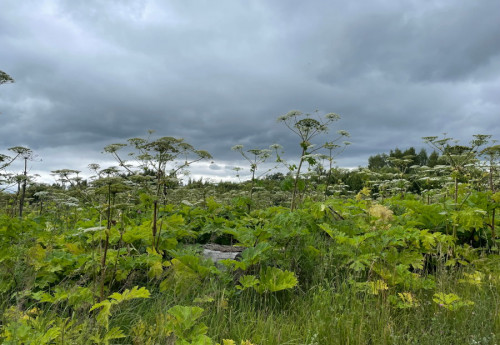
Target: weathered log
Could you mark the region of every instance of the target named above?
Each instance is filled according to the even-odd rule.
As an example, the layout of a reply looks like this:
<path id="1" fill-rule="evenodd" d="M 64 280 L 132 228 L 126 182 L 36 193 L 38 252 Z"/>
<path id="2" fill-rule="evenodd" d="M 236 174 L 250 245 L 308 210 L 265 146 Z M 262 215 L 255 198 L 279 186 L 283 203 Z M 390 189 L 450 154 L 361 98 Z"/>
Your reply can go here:
<path id="1" fill-rule="evenodd" d="M 212 260 L 216 263 L 221 260 L 227 259 L 238 260 L 238 255 L 246 248 L 227 245 L 211 244 L 205 244 L 203 247 L 203 251 L 202 253 L 204 257 Z"/>

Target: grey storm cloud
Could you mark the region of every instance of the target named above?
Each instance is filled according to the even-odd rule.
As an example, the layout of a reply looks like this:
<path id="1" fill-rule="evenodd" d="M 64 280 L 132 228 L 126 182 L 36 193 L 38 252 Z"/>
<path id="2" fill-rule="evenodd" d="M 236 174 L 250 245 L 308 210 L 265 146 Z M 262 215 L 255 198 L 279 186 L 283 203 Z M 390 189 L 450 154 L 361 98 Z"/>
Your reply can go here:
<path id="1" fill-rule="evenodd" d="M 475 133 L 490 134 L 500 140 L 500 26 L 498 22 L 500 4 L 497 0 L 420 2 L 416 1 L 250 1 L 161 1 L 3 0 L 0 15 L 0 69 L 10 74 L 17 82 L 0 86 L 0 152 L 11 146 L 26 145 L 39 152 L 45 159 L 38 169 L 72 168 L 63 164 L 78 164 L 78 160 L 102 160 L 101 149 L 108 144 L 146 135 L 151 128 L 159 135 L 182 137 L 196 147 L 211 152 L 216 163 L 207 170 L 226 165 L 236 165 L 240 157 L 229 148 L 237 143 L 249 148 L 264 148 L 278 142 L 291 154 L 298 151 L 297 139 L 275 119 L 292 109 L 339 113 L 342 117 L 333 130 L 346 129 L 351 133 L 351 145 L 337 160 L 341 166 L 365 165 L 368 156 L 397 147 L 424 146 L 420 137 L 444 132 L 466 141 Z M 56 159 L 47 156 L 59 152 Z"/>

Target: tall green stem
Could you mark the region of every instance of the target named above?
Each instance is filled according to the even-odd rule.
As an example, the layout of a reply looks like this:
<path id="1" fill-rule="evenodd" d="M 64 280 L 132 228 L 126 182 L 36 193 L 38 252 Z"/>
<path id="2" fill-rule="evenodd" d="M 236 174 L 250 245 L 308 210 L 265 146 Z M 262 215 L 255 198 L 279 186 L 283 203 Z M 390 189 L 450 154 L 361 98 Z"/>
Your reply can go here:
<path id="1" fill-rule="evenodd" d="M 295 210 L 296 206 L 296 202 L 298 186 L 298 181 L 300 177 L 300 173 L 303 162 L 303 156 L 304 156 L 306 152 L 306 148 L 304 147 L 303 147 L 301 155 L 301 157 L 295 178 L 291 204 L 291 211 Z"/>

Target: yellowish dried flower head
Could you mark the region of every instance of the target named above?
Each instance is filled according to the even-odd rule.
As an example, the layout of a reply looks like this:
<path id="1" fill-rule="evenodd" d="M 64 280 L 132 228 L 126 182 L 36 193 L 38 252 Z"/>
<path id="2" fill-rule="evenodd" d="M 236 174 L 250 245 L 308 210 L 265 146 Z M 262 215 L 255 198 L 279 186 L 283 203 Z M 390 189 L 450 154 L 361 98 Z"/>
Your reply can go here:
<path id="1" fill-rule="evenodd" d="M 391 221 L 393 218 L 393 213 L 391 210 L 384 206 L 379 204 L 374 204 L 376 205 L 371 206 L 369 210 L 369 214 L 374 217 L 379 219 L 385 222 L 386 221 Z"/>

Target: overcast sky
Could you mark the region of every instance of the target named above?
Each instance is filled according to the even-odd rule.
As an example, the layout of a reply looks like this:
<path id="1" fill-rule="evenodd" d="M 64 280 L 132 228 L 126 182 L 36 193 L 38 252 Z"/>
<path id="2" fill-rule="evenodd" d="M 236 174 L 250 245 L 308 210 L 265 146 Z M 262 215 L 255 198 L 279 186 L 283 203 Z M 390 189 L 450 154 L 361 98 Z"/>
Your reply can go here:
<path id="1" fill-rule="evenodd" d="M 370 1 L 226 0 L 209 1 L 89 0 L 0 0 L 0 68 L 15 79 L 15 83 L 0 85 L 0 153 L 9 147 L 23 145 L 32 148 L 43 161 L 32 163 L 32 171 L 40 173 L 65 168 L 85 170 L 88 163 L 114 164 L 101 152 L 105 145 L 144 135 L 151 129 L 159 136 L 180 136 L 197 148 L 210 151 L 215 163 L 195 166 L 192 174 L 218 177 L 235 176 L 228 167 L 239 164 L 238 154 L 230 150 L 233 145 L 242 144 L 247 148 L 265 148 L 274 143 L 280 143 L 290 155 L 298 151 L 298 143 L 290 131 L 276 121 L 278 116 L 295 109 L 305 112 L 338 113 L 342 118 L 331 130 L 345 129 L 350 132 L 352 145 L 336 160 L 339 166 L 350 167 L 367 164 L 368 156 L 395 148 L 426 147 L 420 137 L 445 133 L 466 142 L 475 134 L 490 134 L 500 140 L 500 0 L 457 0 L 425 1 L 377 0 Z"/>

